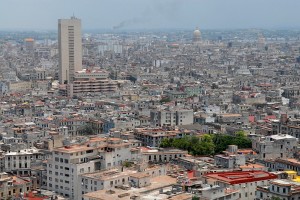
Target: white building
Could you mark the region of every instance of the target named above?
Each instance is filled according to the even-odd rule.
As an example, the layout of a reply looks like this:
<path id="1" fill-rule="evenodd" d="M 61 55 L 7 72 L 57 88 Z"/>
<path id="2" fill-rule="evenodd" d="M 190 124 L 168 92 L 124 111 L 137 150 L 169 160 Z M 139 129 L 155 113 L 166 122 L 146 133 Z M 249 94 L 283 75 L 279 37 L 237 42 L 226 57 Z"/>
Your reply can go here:
<path id="1" fill-rule="evenodd" d="M 74 75 L 76 71 L 82 70 L 82 50 L 81 27 L 81 20 L 74 17 L 74 16 L 69 19 L 58 19 L 58 34 L 59 56 L 59 80 L 60 84 L 72 83 L 74 79 Z"/>
<path id="2" fill-rule="evenodd" d="M 139 149 L 133 148 L 133 144 L 127 141 L 124 141 L 118 138 L 91 138 L 86 144 L 67 146 L 54 149 L 51 157 L 47 163 L 47 172 L 48 178 L 47 185 L 47 189 L 58 193 L 70 199 L 79 199 L 80 194 L 79 175 L 86 173 L 91 173 L 98 170 L 116 168 L 126 161 L 137 160 L 139 156 Z"/>
<path id="3" fill-rule="evenodd" d="M 150 112 L 151 121 L 152 125 L 157 127 L 165 126 L 169 126 L 186 125 L 193 124 L 194 119 L 193 118 L 193 110 L 181 109 L 176 109 L 168 108 L 170 109 L 158 110 L 154 110 Z"/>
<path id="4" fill-rule="evenodd" d="M 80 195 L 78 199 L 81 199 L 83 194 L 100 190 L 106 190 L 113 189 L 116 187 L 129 187 L 131 186 L 137 188 L 144 187 L 150 185 L 150 179 L 158 176 L 162 176 L 166 175 L 166 168 L 163 164 L 162 166 L 154 166 L 144 169 L 146 170 L 141 171 L 125 169 L 122 168 L 121 170 L 117 169 L 113 169 L 107 170 L 91 173 L 84 174 L 79 176 L 80 182 L 78 183 L 80 192 L 79 191 Z"/>
<path id="5" fill-rule="evenodd" d="M 276 134 L 278 135 L 274 135 L 262 137 L 263 136 L 254 137 L 252 141 L 252 148 L 260 155 L 258 155 L 260 159 L 266 159 L 287 158 L 292 158 L 294 153 L 297 152 L 298 139 L 290 135 L 284 134 Z"/>
<path id="6" fill-rule="evenodd" d="M 259 199 L 263 200 L 266 199 L 271 199 L 272 197 L 276 197 L 283 200 L 287 200 L 291 199 L 297 200 L 295 199 L 300 199 L 300 188 L 299 190 L 300 183 L 295 181 L 283 179 L 278 179 L 271 181 L 269 185 L 261 186 L 258 187 L 257 190 L 256 198 Z"/>
<path id="7" fill-rule="evenodd" d="M 31 167 L 32 164 L 44 160 L 45 158 L 44 154 L 39 150 L 35 148 L 29 148 L 31 149 L 26 149 L 14 151 L 7 151 L 9 152 L 3 154 L 4 163 L 4 167 L 3 171 L 8 172 L 14 172 L 19 175 L 24 176 L 28 176 L 30 175 Z"/>

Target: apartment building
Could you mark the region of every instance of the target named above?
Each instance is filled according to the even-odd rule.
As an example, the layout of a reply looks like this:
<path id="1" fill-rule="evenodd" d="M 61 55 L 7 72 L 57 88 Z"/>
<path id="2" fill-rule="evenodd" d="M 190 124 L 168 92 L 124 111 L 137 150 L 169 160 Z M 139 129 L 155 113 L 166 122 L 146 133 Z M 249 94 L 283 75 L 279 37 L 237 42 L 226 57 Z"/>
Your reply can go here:
<path id="1" fill-rule="evenodd" d="M 4 172 L 0 173 L 0 183 L 1 181 L 0 189 L 0 199 L 13 199 L 21 195 L 21 194 L 29 192 L 30 190 L 34 189 L 33 186 L 31 179 L 29 178 L 14 176 L 12 176 Z"/>
<path id="2" fill-rule="evenodd" d="M 114 168 L 121 165 L 123 162 L 128 161 L 137 160 L 139 157 L 139 150 L 133 147 L 131 143 L 118 138 L 91 138 L 90 140 L 80 145 L 72 145 L 54 149 L 47 163 L 47 172 L 48 178 L 47 185 L 47 189 L 58 193 L 70 199 L 78 199 L 80 193 L 80 189 L 77 183 L 80 182 L 79 175 L 86 173 L 91 173 L 100 170 Z"/>
<path id="3" fill-rule="evenodd" d="M 141 148 L 143 160 L 144 163 L 152 162 L 155 163 L 169 162 L 177 159 L 183 157 L 188 154 L 188 152 L 177 149 L 152 149 L 144 147 Z"/>
<path id="4" fill-rule="evenodd" d="M 144 146 L 157 147 L 159 147 L 161 142 L 163 139 L 176 138 L 180 138 L 186 136 L 193 134 L 192 133 L 188 131 L 181 131 L 177 129 L 175 130 L 170 130 L 159 128 L 135 128 L 133 131 L 133 132 L 135 139 L 140 140 Z"/>
<path id="5" fill-rule="evenodd" d="M 162 176 L 166 175 L 166 168 L 163 164 L 162 166 L 151 166 L 141 171 L 127 169 L 121 168 L 121 170 L 117 169 L 113 169 L 80 175 L 80 195 L 78 199 L 81 199 L 84 194 L 100 190 L 108 190 L 120 187 L 129 187 L 127 188 L 133 187 L 138 188 L 145 187 L 151 184 L 150 179 L 155 177 Z"/>
<path id="6" fill-rule="evenodd" d="M 30 176 L 31 174 L 31 165 L 34 163 L 40 162 L 45 159 L 45 155 L 39 150 L 35 148 L 31 148 L 29 149 L 15 150 L 11 150 L 7 152 L 2 154 L 2 159 L 4 159 L 3 163 L 2 161 L 3 167 L 4 165 L 3 171 L 8 172 L 12 172 L 15 174 L 22 176 Z"/>
<path id="7" fill-rule="evenodd" d="M 246 162 L 245 155 L 240 155 L 236 154 L 236 155 L 214 155 L 215 165 L 225 168 L 236 168 L 240 166 L 245 165 Z"/>
<path id="8" fill-rule="evenodd" d="M 258 158 L 263 160 L 266 159 L 287 158 L 292 158 L 295 152 L 296 153 L 297 151 L 298 139 L 290 135 L 284 134 L 276 134 L 278 135 L 264 136 L 266 137 L 259 136 L 252 138 L 252 147 L 258 154 Z"/>
<path id="9" fill-rule="evenodd" d="M 298 181 L 296 181 L 285 179 L 275 179 L 277 180 L 273 180 L 267 185 L 263 186 L 259 186 L 257 187 L 257 191 L 256 198 L 264 200 L 264 199 L 277 198 L 284 200 L 300 199 L 300 190 L 299 185 L 300 185 Z"/>
<path id="10" fill-rule="evenodd" d="M 77 199 L 78 193 L 78 187 L 76 183 L 79 181 L 78 176 L 83 173 L 92 172 L 96 170 L 100 170 L 100 161 L 94 161 L 94 158 L 97 157 L 97 152 L 94 147 L 92 147 L 85 145 L 78 145 L 74 146 L 68 146 L 54 149 L 52 155 L 47 163 L 47 190 L 54 191 L 68 198 L 73 199 Z"/>
<path id="11" fill-rule="evenodd" d="M 100 70 L 94 69 L 96 70 L 90 70 L 84 69 L 80 71 L 77 71 L 74 73 L 73 82 L 69 84 L 65 87 L 60 87 L 60 92 L 69 96 L 78 95 L 84 95 L 93 93 L 94 94 L 98 94 L 110 92 L 114 92 L 116 91 L 118 87 L 118 83 L 116 81 L 108 79 L 108 72 L 106 71 Z"/>
<path id="12" fill-rule="evenodd" d="M 237 195 L 239 199 L 248 200 L 252 200 L 256 198 L 256 188 L 259 186 L 267 185 L 271 181 L 277 178 L 277 176 L 273 174 L 267 172 L 261 171 L 234 171 L 232 172 L 224 172 L 210 173 L 206 174 L 203 176 L 205 184 L 209 184 L 213 186 L 216 185 L 220 186 L 222 188 L 228 188 L 239 191 Z"/>
<path id="13" fill-rule="evenodd" d="M 169 109 L 159 110 L 154 110 L 150 111 L 151 122 L 152 126 L 160 127 L 165 126 L 173 126 L 184 125 L 193 124 L 194 121 L 193 116 L 193 110 L 184 109 L 168 108 Z"/>

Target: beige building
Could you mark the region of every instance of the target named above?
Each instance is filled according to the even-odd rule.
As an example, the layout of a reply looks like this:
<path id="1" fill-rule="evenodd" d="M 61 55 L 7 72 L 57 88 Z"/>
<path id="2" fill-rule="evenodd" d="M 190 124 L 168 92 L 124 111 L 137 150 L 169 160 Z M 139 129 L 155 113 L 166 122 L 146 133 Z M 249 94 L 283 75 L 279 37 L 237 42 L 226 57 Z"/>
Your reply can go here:
<path id="1" fill-rule="evenodd" d="M 26 177 L 24 177 L 12 176 L 4 172 L 2 173 L 0 173 L 0 180 L 1 184 L 0 187 L 0 199 L 16 199 L 13 197 L 16 197 L 22 194 L 29 192 L 32 188 L 32 182 L 30 178 Z"/>
<path id="2" fill-rule="evenodd" d="M 108 73 L 107 71 L 97 70 L 92 70 L 83 69 L 83 70 L 74 72 L 73 81 L 71 84 L 65 85 L 61 85 L 59 89 L 60 94 L 65 96 L 82 95 L 86 95 L 92 93 L 95 95 L 98 95 L 103 93 L 112 92 L 116 92 L 118 87 L 118 83 L 114 80 L 112 80 L 108 79 Z"/>
<path id="3" fill-rule="evenodd" d="M 136 189 L 146 187 L 151 185 L 151 179 L 157 177 L 166 176 L 167 169 L 165 165 L 154 165 L 144 169 L 140 168 L 138 171 L 134 169 L 129 169 L 122 167 L 120 171 L 118 168 L 108 170 L 96 171 L 96 172 L 79 175 L 78 190 L 79 188 L 79 195 L 78 199 L 82 199 L 82 194 L 85 194 L 101 190 L 112 190 L 116 188 L 126 188 L 130 189 L 132 187 Z"/>
<path id="4" fill-rule="evenodd" d="M 76 18 L 74 16 L 69 19 L 58 19 L 58 34 L 59 56 L 59 83 L 64 84 L 72 83 L 74 79 L 74 75 L 76 71 L 82 70 L 82 51 L 81 28 L 81 20 Z"/>
<path id="5" fill-rule="evenodd" d="M 9 90 L 12 92 L 18 92 L 22 91 L 29 90 L 32 88 L 32 82 L 26 81 L 21 81 L 19 82 L 10 82 L 9 85 Z"/>

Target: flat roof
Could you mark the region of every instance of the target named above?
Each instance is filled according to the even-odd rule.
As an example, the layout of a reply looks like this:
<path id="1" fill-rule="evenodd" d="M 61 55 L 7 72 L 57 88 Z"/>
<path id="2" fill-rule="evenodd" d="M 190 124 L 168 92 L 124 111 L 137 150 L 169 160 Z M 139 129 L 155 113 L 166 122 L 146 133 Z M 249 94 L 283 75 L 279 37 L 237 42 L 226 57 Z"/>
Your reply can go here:
<path id="1" fill-rule="evenodd" d="M 96 149 L 95 147 L 89 147 L 86 145 L 70 145 L 72 146 L 67 146 L 54 149 L 55 152 L 70 153 L 74 153 L 84 151 Z"/>
<path id="2" fill-rule="evenodd" d="M 161 176 L 150 179 L 151 185 L 145 187 L 139 188 L 132 188 L 129 190 L 125 190 L 114 188 L 110 190 L 100 190 L 92 192 L 87 193 L 83 195 L 86 198 L 92 198 L 96 200 L 120 200 L 118 199 L 126 200 L 130 200 L 130 197 L 135 196 L 145 196 L 151 192 L 155 190 L 159 190 L 161 188 L 167 187 L 176 184 L 177 180 L 176 179 L 169 176 Z M 121 199 L 120 195 L 125 195 Z"/>
<path id="3" fill-rule="evenodd" d="M 255 169 L 267 168 L 263 165 L 257 164 L 249 164 L 247 165 L 243 165 L 239 167 L 242 169 L 252 169 L 250 168 Z"/>
<path id="4" fill-rule="evenodd" d="M 91 178 L 97 180 L 105 180 L 114 179 L 119 177 L 128 176 L 132 176 L 132 175 L 137 173 L 137 171 L 133 170 L 126 170 L 122 172 L 121 172 L 117 169 L 111 169 L 113 170 L 109 170 L 97 172 L 84 174 L 83 173 L 82 177 Z"/>

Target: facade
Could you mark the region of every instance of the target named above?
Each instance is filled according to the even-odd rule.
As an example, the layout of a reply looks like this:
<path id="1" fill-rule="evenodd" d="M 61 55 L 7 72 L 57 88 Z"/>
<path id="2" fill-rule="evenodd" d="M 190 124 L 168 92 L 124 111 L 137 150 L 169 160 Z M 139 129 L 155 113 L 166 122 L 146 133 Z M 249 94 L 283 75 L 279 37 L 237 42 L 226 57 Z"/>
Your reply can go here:
<path id="1" fill-rule="evenodd" d="M 239 199 L 239 193 L 238 195 L 239 190 L 232 189 L 228 188 L 221 188 L 220 186 L 216 185 L 212 187 L 208 185 L 204 185 L 202 189 L 201 190 L 201 194 L 199 195 L 200 199 L 207 199 L 220 200 L 224 199 L 237 200 Z"/>
<path id="2" fill-rule="evenodd" d="M 287 158 L 292 158 L 295 152 L 296 153 L 297 151 L 298 139 L 290 135 L 284 134 L 276 134 L 278 135 L 274 135 L 263 137 L 255 137 L 252 141 L 252 147 L 258 154 L 258 158 L 263 160 L 266 159 Z"/>
<path id="3" fill-rule="evenodd" d="M 81 20 L 76 18 L 74 16 L 69 19 L 58 19 L 58 33 L 59 55 L 59 80 L 60 84 L 68 84 L 74 82 L 74 76 L 75 72 L 82 69 L 82 50 L 81 27 Z"/>
<path id="4" fill-rule="evenodd" d="M 52 155 L 47 163 L 47 189 L 51 191 L 55 191 L 61 195 L 71 199 L 77 199 L 78 195 L 78 187 L 77 183 L 79 182 L 78 177 L 81 174 L 95 171 L 100 169 L 100 162 L 95 161 L 91 160 L 92 157 L 97 155 L 97 151 L 93 147 L 81 146 L 74 146 L 72 147 L 66 147 L 54 149 Z"/>
<path id="5" fill-rule="evenodd" d="M 281 179 L 277 179 L 272 181 L 271 181 L 269 185 L 263 186 L 259 186 L 257 187 L 257 191 L 256 198 L 259 199 L 265 200 L 266 199 L 274 198 L 278 198 L 282 200 L 293 200 L 300 199 L 300 183 L 292 180 Z"/>
<path id="6" fill-rule="evenodd" d="M 39 151 L 38 149 L 32 148 L 30 149 L 26 149 L 15 151 L 12 150 L 4 154 L 3 155 L 4 163 L 4 167 L 3 171 L 7 172 L 9 171 L 22 176 L 30 176 L 31 174 L 31 165 L 40 161 L 44 160 L 45 158 L 44 154 Z"/>
<path id="7" fill-rule="evenodd" d="M 16 176 L 12 176 L 4 172 L 2 173 L 0 173 L 0 183 L 1 181 L 0 190 L 0 199 L 15 199 L 13 198 L 21 195 L 21 194 L 29 192 L 32 188 L 33 185 L 30 179 L 28 178 L 24 178 Z"/>
<path id="8" fill-rule="evenodd" d="M 189 152 L 176 149 L 157 150 L 153 150 L 145 148 L 143 149 L 142 150 L 142 156 L 143 160 L 145 163 L 152 162 L 156 163 L 169 162 L 173 160 L 176 160 L 185 156 Z"/>
<path id="9" fill-rule="evenodd" d="M 215 165 L 220 166 L 224 168 L 237 168 L 238 166 L 245 165 L 246 159 L 245 160 L 245 155 L 241 155 L 235 154 L 237 155 L 217 155 L 214 157 L 215 161 Z"/>
<path id="10" fill-rule="evenodd" d="M 153 166 L 140 171 L 126 169 L 125 171 L 123 168 L 121 170 L 117 169 L 104 170 L 92 173 L 83 174 L 79 176 L 80 184 L 79 188 L 80 192 L 79 200 L 85 194 L 91 192 L 102 190 L 110 190 L 116 188 L 128 187 L 133 187 L 138 188 L 145 187 L 151 185 L 150 178 L 166 175 L 166 170 L 165 166 Z"/>
<path id="11" fill-rule="evenodd" d="M 10 92 L 18 92 L 22 91 L 31 90 L 32 88 L 32 82 L 28 81 L 21 81 L 19 82 L 10 82 L 9 84 L 9 88 Z"/>
<path id="12" fill-rule="evenodd" d="M 92 173 L 99 170 L 116 168 L 118 166 L 122 165 L 123 162 L 137 160 L 139 157 L 139 152 L 130 142 L 122 140 L 118 138 L 112 138 L 108 139 L 104 138 L 91 138 L 87 143 L 80 145 L 72 145 L 54 149 L 47 163 L 47 174 L 48 178 L 47 183 L 47 189 L 56 192 L 65 197 L 72 199 L 79 199 L 80 194 L 79 175 L 87 173 Z"/>
<path id="13" fill-rule="evenodd" d="M 184 137 L 185 136 L 190 135 L 190 132 L 181 132 L 178 130 L 165 130 L 157 128 L 138 128 L 134 129 L 134 135 L 135 139 L 140 140 L 144 146 L 157 147 L 159 147 L 163 139 L 178 138 Z"/>
<path id="14" fill-rule="evenodd" d="M 168 108 L 170 109 L 160 110 L 154 110 L 150 112 L 151 121 L 152 125 L 157 127 L 166 126 L 171 126 L 186 125 L 193 124 L 194 119 L 193 116 L 193 110 L 181 109 L 176 109 Z"/>
<path id="15" fill-rule="evenodd" d="M 103 93 L 112 92 L 116 92 L 118 87 L 117 81 L 108 79 L 108 72 L 99 70 L 89 70 L 83 69 L 83 70 L 75 72 L 73 82 L 65 86 L 60 88 L 60 93 L 68 96 L 79 95 L 86 95 L 91 94 L 96 95 L 100 95 Z"/>

